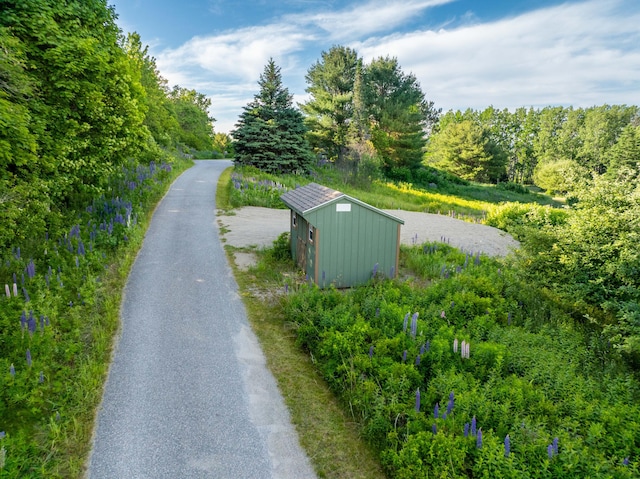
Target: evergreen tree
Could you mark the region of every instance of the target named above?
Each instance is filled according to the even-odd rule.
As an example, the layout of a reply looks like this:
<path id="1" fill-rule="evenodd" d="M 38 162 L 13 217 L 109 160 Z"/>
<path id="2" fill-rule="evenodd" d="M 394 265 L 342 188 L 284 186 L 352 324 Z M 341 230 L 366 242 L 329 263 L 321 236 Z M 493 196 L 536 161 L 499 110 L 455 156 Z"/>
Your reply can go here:
<path id="1" fill-rule="evenodd" d="M 310 131 L 309 135 L 312 146 L 326 153 L 330 159 L 341 161 L 346 154 L 350 125 L 353 119 L 354 111 L 354 88 L 360 61 L 355 50 L 342 46 L 334 46 L 327 52 L 322 52 L 322 58 L 309 69 L 305 78 L 309 86 L 306 90 L 311 96 L 310 100 L 301 106 L 302 111 L 306 114 L 306 121 Z"/>
<path id="2" fill-rule="evenodd" d="M 306 131 L 302 115 L 292 104 L 292 96 L 282 82 L 280 69 L 271 58 L 259 78 L 260 91 L 245 108 L 232 134 L 234 140 L 235 164 L 254 166 L 264 171 L 276 173 L 294 172 L 306 169 L 310 166 L 313 157 L 305 137 Z"/>
<path id="3" fill-rule="evenodd" d="M 403 168 L 413 170 L 420 166 L 426 142 L 426 134 L 437 120 L 438 111 L 433 108 L 433 103 L 426 101 L 423 93 L 414 75 L 403 73 L 396 58 L 380 58 L 374 60 L 365 68 L 363 82 L 363 94 L 364 108 L 369 119 L 372 142 L 378 154 L 382 157 L 384 167 L 389 173 L 394 169 Z"/>
<path id="4" fill-rule="evenodd" d="M 630 175 L 634 178 L 640 177 L 640 126 L 635 126 L 629 123 L 622 131 L 615 145 L 610 149 L 609 154 L 610 161 L 606 176 L 610 178 L 616 178 L 620 175 Z"/>

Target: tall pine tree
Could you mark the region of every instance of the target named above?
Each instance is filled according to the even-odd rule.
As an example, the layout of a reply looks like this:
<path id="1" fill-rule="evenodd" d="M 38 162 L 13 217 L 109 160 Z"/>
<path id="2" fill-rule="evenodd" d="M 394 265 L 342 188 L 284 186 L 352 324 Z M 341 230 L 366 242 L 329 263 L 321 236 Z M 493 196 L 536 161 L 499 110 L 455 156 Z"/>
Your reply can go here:
<path id="1" fill-rule="evenodd" d="M 233 133 L 235 156 L 234 163 L 238 165 L 250 165 L 271 173 L 288 173 L 307 169 L 314 158 L 305 137 L 306 130 L 301 113 L 293 107 L 292 97 L 287 88 L 283 86 L 280 69 L 271 58 L 259 78 L 260 91 L 244 109 Z"/>

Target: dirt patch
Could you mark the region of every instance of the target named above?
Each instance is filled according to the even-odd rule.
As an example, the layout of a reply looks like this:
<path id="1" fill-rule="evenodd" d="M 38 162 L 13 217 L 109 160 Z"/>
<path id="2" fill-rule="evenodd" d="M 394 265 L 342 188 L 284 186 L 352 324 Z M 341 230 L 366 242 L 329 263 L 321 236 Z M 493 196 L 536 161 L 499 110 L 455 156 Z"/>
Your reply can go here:
<path id="1" fill-rule="evenodd" d="M 239 270 L 243 271 L 247 271 L 251 266 L 257 265 L 257 258 L 255 254 L 251 252 L 242 252 L 238 251 L 233 253 L 234 257 L 234 261 Z"/>

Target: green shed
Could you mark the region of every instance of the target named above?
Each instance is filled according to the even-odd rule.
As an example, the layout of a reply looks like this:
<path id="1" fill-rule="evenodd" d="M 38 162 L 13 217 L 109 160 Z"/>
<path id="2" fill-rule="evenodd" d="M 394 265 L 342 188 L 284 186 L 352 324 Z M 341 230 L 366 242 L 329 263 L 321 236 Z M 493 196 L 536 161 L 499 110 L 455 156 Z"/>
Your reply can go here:
<path id="1" fill-rule="evenodd" d="M 367 282 L 375 271 L 389 277 L 395 277 L 398 270 L 400 231 L 403 220 L 340 192 L 315 183 L 312 183 L 287 192 L 280 198 L 290 210 L 291 249 L 292 257 L 311 280 L 322 288 L 333 284 L 337 287 L 348 287 Z"/>

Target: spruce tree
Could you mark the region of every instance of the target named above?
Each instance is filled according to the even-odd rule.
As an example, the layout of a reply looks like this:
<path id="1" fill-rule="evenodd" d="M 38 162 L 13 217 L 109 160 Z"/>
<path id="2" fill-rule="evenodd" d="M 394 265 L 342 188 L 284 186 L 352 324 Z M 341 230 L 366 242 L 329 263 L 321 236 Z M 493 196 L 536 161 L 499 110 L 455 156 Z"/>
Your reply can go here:
<path id="1" fill-rule="evenodd" d="M 245 106 L 233 133 L 235 157 L 234 163 L 238 165 L 250 165 L 271 173 L 287 173 L 305 170 L 311 165 L 313 157 L 305 137 L 306 131 L 301 113 L 293 107 L 293 97 L 282 83 L 280 68 L 270 59 L 259 79 L 260 91 L 254 96 L 254 100 Z"/>

